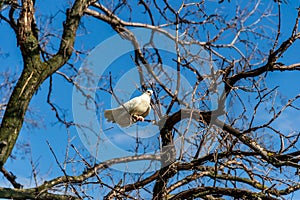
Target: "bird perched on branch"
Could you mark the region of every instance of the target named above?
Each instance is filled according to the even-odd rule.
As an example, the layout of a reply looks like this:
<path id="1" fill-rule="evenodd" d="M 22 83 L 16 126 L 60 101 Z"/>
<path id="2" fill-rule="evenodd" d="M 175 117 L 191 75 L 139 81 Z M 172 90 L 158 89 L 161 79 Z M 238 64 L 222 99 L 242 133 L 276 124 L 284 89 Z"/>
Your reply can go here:
<path id="1" fill-rule="evenodd" d="M 108 122 L 118 123 L 121 127 L 126 127 L 138 121 L 144 121 L 144 117 L 146 117 L 150 112 L 151 108 L 150 103 L 153 92 L 152 90 L 148 90 L 140 96 L 134 98 L 125 103 L 118 107 L 113 109 L 105 110 L 104 115 Z"/>

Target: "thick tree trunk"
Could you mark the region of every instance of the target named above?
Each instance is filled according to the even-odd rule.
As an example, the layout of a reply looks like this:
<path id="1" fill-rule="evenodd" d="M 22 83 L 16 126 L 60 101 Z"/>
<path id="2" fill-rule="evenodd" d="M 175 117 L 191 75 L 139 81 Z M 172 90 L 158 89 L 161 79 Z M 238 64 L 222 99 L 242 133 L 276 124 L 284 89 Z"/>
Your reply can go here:
<path id="1" fill-rule="evenodd" d="M 23 58 L 24 68 L 19 80 L 14 89 L 10 98 L 5 112 L 2 121 L 0 129 L 0 168 L 2 168 L 12 151 L 22 126 L 27 108 L 32 97 L 43 81 L 66 63 L 71 57 L 76 36 L 76 32 L 78 28 L 80 20 L 84 13 L 84 11 L 94 0 L 75 0 L 73 7 L 68 11 L 60 46 L 57 54 L 47 61 L 42 62 L 40 58 L 40 50 L 37 31 L 34 16 L 34 0 L 22 0 L 22 8 L 18 22 L 18 27 L 16 31 L 18 42 Z"/>
<path id="2" fill-rule="evenodd" d="M 153 189 L 153 200 L 158 200 L 163 199 L 167 196 L 166 189 L 167 185 L 170 178 L 174 176 L 177 172 L 175 168 L 171 165 L 176 161 L 176 151 L 175 146 L 173 140 L 173 136 L 172 132 L 174 125 L 183 119 L 193 119 L 200 122 L 209 124 L 212 116 L 211 112 L 200 112 L 195 110 L 189 109 L 182 109 L 177 112 L 172 115 L 173 116 L 168 117 L 163 127 L 160 131 L 161 138 L 162 142 L 161 161 L 161 169 L 157 178 L 155 185 Z"/>

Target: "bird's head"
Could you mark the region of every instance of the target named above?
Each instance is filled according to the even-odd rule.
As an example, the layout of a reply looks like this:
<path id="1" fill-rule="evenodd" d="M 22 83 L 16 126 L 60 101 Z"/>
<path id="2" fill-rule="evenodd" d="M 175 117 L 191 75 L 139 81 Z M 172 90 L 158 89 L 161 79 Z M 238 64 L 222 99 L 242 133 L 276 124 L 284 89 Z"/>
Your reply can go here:
<path id="1" fill-rule="evenodd" d="M 153 92 L 152 90 L 148 90 L 144 93 L 150 96 L 154 93 Z"/>

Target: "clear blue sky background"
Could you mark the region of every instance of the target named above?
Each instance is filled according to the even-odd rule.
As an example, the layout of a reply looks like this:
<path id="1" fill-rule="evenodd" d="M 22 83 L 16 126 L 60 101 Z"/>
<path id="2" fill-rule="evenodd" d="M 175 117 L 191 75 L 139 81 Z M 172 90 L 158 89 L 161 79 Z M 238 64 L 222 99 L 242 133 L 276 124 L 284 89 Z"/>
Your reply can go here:
<path id="1" fill-rule="evenodd" d="M 39 128 L 23 127 L 18 140 L 18 145 L 27 144 L 31 145 L 15 149 L 13 154 L 16 159 L 9 159 L 5 166 L 17 176 L 17 181 L 28 184 L 24 186 L 32 186 L 34 181 L 30 179 L 32 174 L 32 170 L 29 153 L 24 156 L 24 149 L 32 153 L 32 159 L 40 176 L 45 179 L 49 179 L 62 174 L 54 161 L 53 157 L 46 143 L 47 140 L 54 150 L 60 161 L 64 160 L 65 152 L 65 147 L 69 138 L 75 146 L 82 146 L 81 142 L 75 129 L 70 127 L 70 133 L 67 133 L 65 127 L 58 123 L 54 113 L 46 102 L 47 98 L 49 83 L 47 79 L 30 102 L 30 111 L 27 115 L 28 119 L 32 119 L 38 121 Z M 14 34 L 5 22 L 0 22 L 0 51 L 8 54 L 6 55 L 0 55 L 0 61 L 1 65 L 0 72 L 9 71 L 19 75 L 22 69 L 22 61 L 19 50 L 16 46 L 16 40 Z M 116 33 L 107 25 L 89 17 L 85 17 L 83 23 L 86 28 L 87 32 L 81 31 L 77 39 L 76 47 L 86 49 L 90 49 Z M 280 85 L 279 90 L 283 100 L 300 93 L 300 73 L 277 73 L 269 73 L 267 83 L 271 88 Z M 53 75 L 53 92 L 52 100 L 60 107 L 66 109 L 67 116 L 66 117 L 68 121 L 72 120 L 72 92 L 73 86 L 69 84 L 59 75 Z M 288 5 L 282 4 L 282 30 L 281 41 L 287 38 L 291 31 L 300 1 L 296 0 L 289 0 Z M 61 1 L 57 0 L 49 2 L 38 0 L 36 10 L 38 20 L 43 20 L 45 17 L 56 14 L 59 9 L 64 10 L 68 6 L 67 1 Z M 300 127 L 300 116 L 291 111 L 277 125 L 281 127 L 285 126 L 299 131 Z M 299 50 L 300 48 L 300 42 L 297 41 L 294 48 L 290 49 L 289 55 L 295 55 L 288 58 L 282 58 L 282 62 L 287 64 L 300 62 Z M 61 28 L 62 21 L 65 17 L 63 13 L 59 12 L 53 27 L 57 27 Z M 215 10 L 216 6 L 221 6 L 229 8 L 231 4 L 225 3 L 221 5 L 217 4 L 216 1 L 212 1 L 210 10 Z M 128 58 L 115 63 L 117 65 L 131 60 Z M 296 192 L 294 199 L 300 199 L 300 193 Z M 5 180 L 0 182 L 9 187 L 9 185 Z M 269 1 L 263 0 L 263 4 L 269 5 Z M 82 62 L 77 62 L 78 69 Z M 270 22 L 269 27 L 275 26 Z M 42 19 L 38 17 L 43 15 Z"/>

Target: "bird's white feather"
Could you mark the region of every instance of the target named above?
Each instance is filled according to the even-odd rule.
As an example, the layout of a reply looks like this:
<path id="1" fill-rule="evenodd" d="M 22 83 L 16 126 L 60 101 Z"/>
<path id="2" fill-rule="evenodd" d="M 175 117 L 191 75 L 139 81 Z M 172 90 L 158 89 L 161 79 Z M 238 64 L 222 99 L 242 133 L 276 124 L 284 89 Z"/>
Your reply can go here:
<path id="1" fill-rule="evenodd" d="M 130 125 L 135 122 L 132 117 L 133 116 L 137 116 L 146 117 L 150 112 L 151 108 L 150 104 L 152 92 L 151 90 L 148 90 L 140 96 L 136 97 L 132 99 L 120 106 L 116 108 L 108 110 L 105 110 L 105 111 L 104 115 L 107 120 L 107 121 L 119 124 L 122 127 L 126 127 Z"/>

